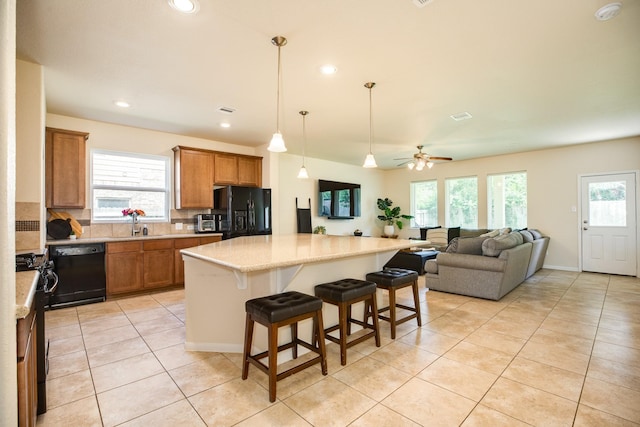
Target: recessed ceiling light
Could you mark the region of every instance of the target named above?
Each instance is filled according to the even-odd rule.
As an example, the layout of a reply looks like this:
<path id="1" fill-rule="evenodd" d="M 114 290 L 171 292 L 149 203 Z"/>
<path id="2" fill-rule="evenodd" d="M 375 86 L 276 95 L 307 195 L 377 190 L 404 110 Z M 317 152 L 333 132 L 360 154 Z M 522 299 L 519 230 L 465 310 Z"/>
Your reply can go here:
<path id="1" fill-rule="evenodd" d="M 614 2 L 603 6 L 595 12 L 595 18 L 600 21 L 606 21 L 611 19 L 618 15 L 622 7 L 622 2 Z"/>
<path id="2" fill-rule="evenodd" d="M 174 9 L 180 12 L 185 13 L 192 14 L 198 12 L 199 8 L 199 4 L 197 0 L 168 0 L 169 5 Z"/>
<path id="3" fill-rule="evenodd" d="M 322 74 L 329 75 L 334 74 L 337 72 L 337 68 L 333 65 L 329 64 L 326 64 L 322 66 L 321 69 Z"/>
<path id="4" fill-rule="evenodd" d="M 453 120 L 458 121 L 460 121 L 470 119 L 472 118 L 472 115 L 470 113 L 466 112 L 462 112 L 450 116 Z"/>
<path id="5" fill-rule="evenodd" d="M 221 122 L 223 123 L 220 123 L 220 127 L 225 128 L 229 128 L 231 127 L 230 123 L 225 122 Z"/>
<path id="6" fill-rule="evenodd" d="M 118 100 L 114 101 L 114 103 L 115 105 L 121 108 L 129 108 L 130 106 L 129 102 L 128 102 L 124 100 Z"/>

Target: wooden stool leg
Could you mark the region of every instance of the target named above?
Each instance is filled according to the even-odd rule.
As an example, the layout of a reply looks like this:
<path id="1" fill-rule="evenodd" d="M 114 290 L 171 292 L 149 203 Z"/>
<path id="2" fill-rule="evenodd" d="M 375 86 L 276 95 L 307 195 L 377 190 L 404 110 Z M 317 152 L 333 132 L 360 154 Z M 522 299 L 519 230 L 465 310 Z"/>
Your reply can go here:
<path id="1" fill-rule="evenodd" d="M 293 343 L 292 352 L 292 357 L 293 359 L 297 359 L 298 355 L 297 336 L 297 322 L 295 322 L 290 325 L 291 331 L 291 342 Z"/>
<path id="2" fill-rule="evenodd" d="M 346 304 L 346 315 L 347 331 L 346 329 L 347 335 L 351 335 L 351 327 L 352 309 L 351 304 Z"/>
<path id="3" fill-rule="evenodd" d="M 278 342 L 278 327 L 272 324 L 268 326 L 268 359 L 269 367 L 268 365 L 269 379 L 269 396 L 270 402 L 274 402 L 276 398 L 277 366 Z"/>
<path id="4" fill-rule="evenodd" d="M 395 340 L 396 334 L 396 301 L 395 288 L 391 286 L 388 290 L 389 296 L 389 310 L 390 316 L 389 314 L 391 329 L 391 338 Z"/>
<path id="5" fill-rule="evenodd" d="M 414 299 L 415 309 L 416 309 L 417 321 L 418 326 L 422 326 L 421 316 L 420 305 L 419 294 L 418 285 L 417 281 L 414 281 L 412 285 Z"/>
<path id="6" fill-rule="evenodd" d="M 346 365 L 347 353 L 347 324 L 348 326 L 347 318 L 347 304 L 342 302 L 338 304 L 339 312 L 339 335 L 340 347 L 341 361 L 341 365 Z"/>
<path id="7" fill-rule="evenodd" d="M 380 348 L 381 342 L 380 343 L 379 323 L 377 307 L 376 293 L 372 294 L 371 300 L 366 302 L 369 307 L 371 311 L 369 315 L 372 317 L 373 322 L 373 326 L 375 329 L 375 338 L 376 346 Z"/>
<path id="8" fill-rule="evenodd" d="M 321 369 L 323 375 L 327 375 L 328 372 L 327 368 L 326 353 L 326 348 L 324 332 L 324 327 L 322 313 L 321 309 L 316 312 L 316 314 L 314 317 L 314 325 L 316 325 L 316 329 L 314 331 L 314 336 L 317 337 L 317 341 L 321 359 Z"/>
<path id="9" fill-rule="evenodd" d="M 243 358 L 242 379 L 245 380 L 248 378 L 249 360 L 249 356 L 251 353 L 252 342 L 254 323 L 249 313 L 246 314 L 245 329 L 245 338 L 244 343 Z"/>

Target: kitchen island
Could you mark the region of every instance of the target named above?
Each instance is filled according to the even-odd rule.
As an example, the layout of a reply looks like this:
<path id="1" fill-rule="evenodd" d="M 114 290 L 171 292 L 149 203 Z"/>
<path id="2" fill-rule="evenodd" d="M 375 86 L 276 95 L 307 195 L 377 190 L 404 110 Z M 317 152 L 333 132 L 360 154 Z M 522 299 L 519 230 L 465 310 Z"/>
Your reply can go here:
<path id="1" fill-rule="evenodd" d="M 332 236 L 309 234 L 246 236 L 182 250 L 185 271 L 186 349 L 197 351 L 242 352 L 245 316 L 245 300 L 292 290 L 314 295 L 314 285 L 346 278 L 364 279 L 367 273 L 379 270 L 399 250 L 426 243 L 422 241 L 344 236 Z M 266 332 L 257 327 L 254 342 L 257 347 L 266 348 Z M 325 308 L 325 326 L 337 323 L 337 313 Z M 310 323 L 300 325 L 302 336 L 310 333 L 311 327 Z"/>

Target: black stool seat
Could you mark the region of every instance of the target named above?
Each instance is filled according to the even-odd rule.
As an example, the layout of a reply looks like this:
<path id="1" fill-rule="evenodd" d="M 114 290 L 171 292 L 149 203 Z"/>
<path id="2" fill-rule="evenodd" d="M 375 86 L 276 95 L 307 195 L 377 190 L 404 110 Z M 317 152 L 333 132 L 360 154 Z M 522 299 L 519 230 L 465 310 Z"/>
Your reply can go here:
<path id="1" fill-rule="evenodd" d="M 245 335 L 243 354 L 242 380 L 248 379 L 249 364 L 252 364 L 269 376 L 269 401 L 274 402 L 276 398 L 276 382 L 311 366 L 317 363 L 321 365 L 322 374 L 327 375 L 326 351 L 323 325 L 322 312 L 323 301 L 319 298 L 295 291 L 291 291 L 245 301 L 246 312 Z M 297 347 L 300 345 L 317 354 L 318 356 L 278 373 L 278 353 L 284 350 L 291 349 L 293 359 L 297 359 L 298 355 Z M 251 354 L 252 348 L 254 326 L 255 322 L 263 325 L 267 328 L 268 342 L 268 349 L 258 354 Z M 304 341 L 298 337 L 298 322 L 311 318 L 313 322 L 312 343 Z M 291 340 L 284 344 L 278 345 L 278 333 L 279 327 L 290 326 Z M 268 358 L 268 366 L 262 362 L 263 358 Z"/>
<path id="2" fill-rule="evenodd" d="M 418 277 L 418 273 L 412 270 L 396 268 L 386 268 L 384 270 L 367 274 L 366 278 L 384 287 L 397 287 L 404 284 L 416 281 Z"/>
<path id="3" fill-rule="evenodd" d="M 316 297 L 298 292 L 291 291 L 283 293 L 267 296 L 246 301 L 245 306 L 246 312 L 252 315 L 254 320 L 263 323 L 275 323 L 307 313 L 314 312 L 322 308 L 322 300 Z"/>
<path id="4" fill-rule="evenodd" d="M 376 282 L 358 280 L 349 278 L 322 284 L 315 286 L 315 295 L 323 299 L 339 302 L 343 302 L 356 299 L 363 296 L 372 294 L 376 292 Z"/>
<path id="5" fill-rule="evenodd" d="M 366 274 L 366 279 L 375 282 L 378 288 L 387 290 L 389 294 L 389 306 L 381 308 L 377 311 L 381 313 L 389 311 L 389 317 L 379 314 L 380 319 L 390 322 L 391 330 L 391 338 L 395 340 L 396 334 L 396 326 L 414 318 L 417 320 L 418 326 L 422 326 L 421 319 L 419 296 L 417 281 L 418 277 L 418 273 L 412 270 L 396 268 L 385 268 L 384 270 Z M 396 302 L 396 290 L 407 286 L 411 286 L 414 300 L 414 307 L 410 307 Z M 413 313 L 397 320 L 396 312 L 396 308 L 401 308 Z"/>
<path id="6" fill-rule="evenodd" d="M 324 329 L 326 339 L 340 345 L 341 365 L 346 365 L 347 355 L 347 348 L 373 337 L 375 338 L 376 346 L 380 347 L 376 294 L 377 286 L 375 282 L 349 278 L 321 284 L 315 286 L 315 295 L 321 298 L 324 302 L 338 306 L 338 324 Z M 364 301 L 365 311 L 363 320 L 352 318 L 351 311 L 352 304 Z M 355 324 L 371 331 L 349 341 L 347 336 L 351 335 L 351 324 Z M 339 337 L 335 337 L 328 334 L 336 330 L 339 331 Z M 373 320 L 372 324 L 367 323 L 370 316 Z"/>

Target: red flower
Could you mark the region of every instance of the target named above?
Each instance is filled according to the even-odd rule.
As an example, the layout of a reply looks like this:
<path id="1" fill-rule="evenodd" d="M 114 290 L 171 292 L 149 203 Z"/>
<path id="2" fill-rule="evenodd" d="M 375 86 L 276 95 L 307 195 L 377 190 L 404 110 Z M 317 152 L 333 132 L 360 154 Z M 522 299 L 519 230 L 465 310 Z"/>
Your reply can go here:
<path id="1" fill-rule="evenodd" d="M 143 210 L 139 209 L 138 209 L 126 208 L 128 209 L 123 209 L 122 212 L 123 216 L 132 216 L 135 214 L 139 216 L 145 216 L 145 212 Z"/>

